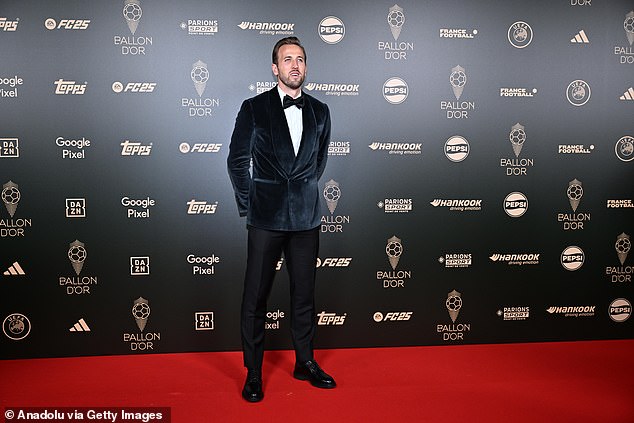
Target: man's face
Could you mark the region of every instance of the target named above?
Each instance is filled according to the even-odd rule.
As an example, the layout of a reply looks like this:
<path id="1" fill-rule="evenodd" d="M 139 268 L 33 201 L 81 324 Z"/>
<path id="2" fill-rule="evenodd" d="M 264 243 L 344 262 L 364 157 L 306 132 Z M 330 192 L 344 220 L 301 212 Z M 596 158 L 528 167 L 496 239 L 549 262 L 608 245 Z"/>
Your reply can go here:
<path id="1" fill-rule="evenodd" d="M 274 75 L 276 75 L 278 79 L 278 83 L 294 90 L 300 88 L 304 81 L 306 73 L 306 65 L 304 55 L 302 50 L 298 45 L 288 44 L 280 47 L 277 57 L 278 64 L 272 64 L 272 68 Z"/>

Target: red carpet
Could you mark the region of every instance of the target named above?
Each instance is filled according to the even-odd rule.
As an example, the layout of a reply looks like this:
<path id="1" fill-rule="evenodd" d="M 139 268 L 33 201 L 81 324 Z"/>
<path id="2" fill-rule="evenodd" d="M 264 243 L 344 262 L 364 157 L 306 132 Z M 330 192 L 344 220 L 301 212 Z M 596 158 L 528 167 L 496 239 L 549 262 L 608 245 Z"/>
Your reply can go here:
<path id="1" fill-rule="evenodd" d="M 171 407 L 172 423 L 218 422 L 406 422 L 413 421 L 436 422 L 634 422 L 634 340 L 553 343 L 327 350 L 316 351 L 316 357 L 322 367 L 336 378 L 339 387 L 332 390 L 320 390 L 291 377 L 294 355 L 289 351 L 266 352 L 264 373 L 265 397 L 262 403 L 248 404 L 240 396 L 244 375 L 240 353 L 194 353 L 0 361 L 0 401 L 3 407 Z"/>

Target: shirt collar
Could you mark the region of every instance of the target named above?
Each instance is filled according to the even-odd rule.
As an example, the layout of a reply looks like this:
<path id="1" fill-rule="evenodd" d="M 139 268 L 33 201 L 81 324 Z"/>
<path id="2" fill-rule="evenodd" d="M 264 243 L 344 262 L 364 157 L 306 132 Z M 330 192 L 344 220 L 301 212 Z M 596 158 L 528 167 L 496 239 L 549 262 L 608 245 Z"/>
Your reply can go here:
<path id="1" fill-rule="evenodd" d="M 280 99 L 281 102 L 283 103 L 284 96 L 288 95 L 277 85 L 276 88 L 277 88 Z M 296 97 L 294 98 L 299 98 L 302 94 L 302 92 L 300 89 L 300 94 Z"/>

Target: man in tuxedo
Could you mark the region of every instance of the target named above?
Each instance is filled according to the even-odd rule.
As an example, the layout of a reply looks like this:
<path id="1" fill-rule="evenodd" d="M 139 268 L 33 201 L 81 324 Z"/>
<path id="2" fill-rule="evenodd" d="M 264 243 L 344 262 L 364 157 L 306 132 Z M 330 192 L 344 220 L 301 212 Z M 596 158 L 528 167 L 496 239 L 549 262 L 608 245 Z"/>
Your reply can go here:
<path id="1" fill-rule="evenodd" d="M 326 104 L 301 91 L 306 73 L 306 56 L 304 48 L 296 37 L 287 37 L 277 42 L 272 52 L 272 70 L 277 79 L 277 87 L 244 101 L 236 119 L 227 164 L 240 216 L 246 216 L 248 235 L 247 261 L 241 312 L 241 330 L 244 364 L 247 369 L 247 376 L 242 395 L 248 402 L 257 402 L 263 399 L 262 380 L 266 305 L 276 271 L 276 265 L 283 252 L 290 279 L 291 309 L 291 332 L 296 358 L 293 376 L 320 388 L 334 388 L 336 384 L 333 378 L 324 372 L 314 360 L 313 341 L 316 325 L 314 290 L 319 239 L 320 209 L 318 182 L 325 168 L 331 127 L 329 110 Z"/>

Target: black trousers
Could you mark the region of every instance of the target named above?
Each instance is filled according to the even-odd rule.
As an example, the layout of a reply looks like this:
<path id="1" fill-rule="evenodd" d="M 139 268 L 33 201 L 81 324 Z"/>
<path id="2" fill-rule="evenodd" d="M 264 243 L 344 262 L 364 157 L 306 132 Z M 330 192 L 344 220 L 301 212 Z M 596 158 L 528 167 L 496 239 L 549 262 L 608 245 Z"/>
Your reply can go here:
<path id="1" fill-rule="evenodd" d="M 313 360 L 313 340 L 316 324 L 314 297 L 316 266 L 319 244 L 319 228 L 303 231 L 271 231 L 248 226 L 248 252 L 241 312 L 241 330 L 244 364 L 247 369 L 261 369 L 264 355 L 265 321 L 267 309 L 267 302 L 275 275 L 277 263 L 283 252 L 290 280 L 291 316 L 291 330 L 292 340 L 298 362 Z"/>

